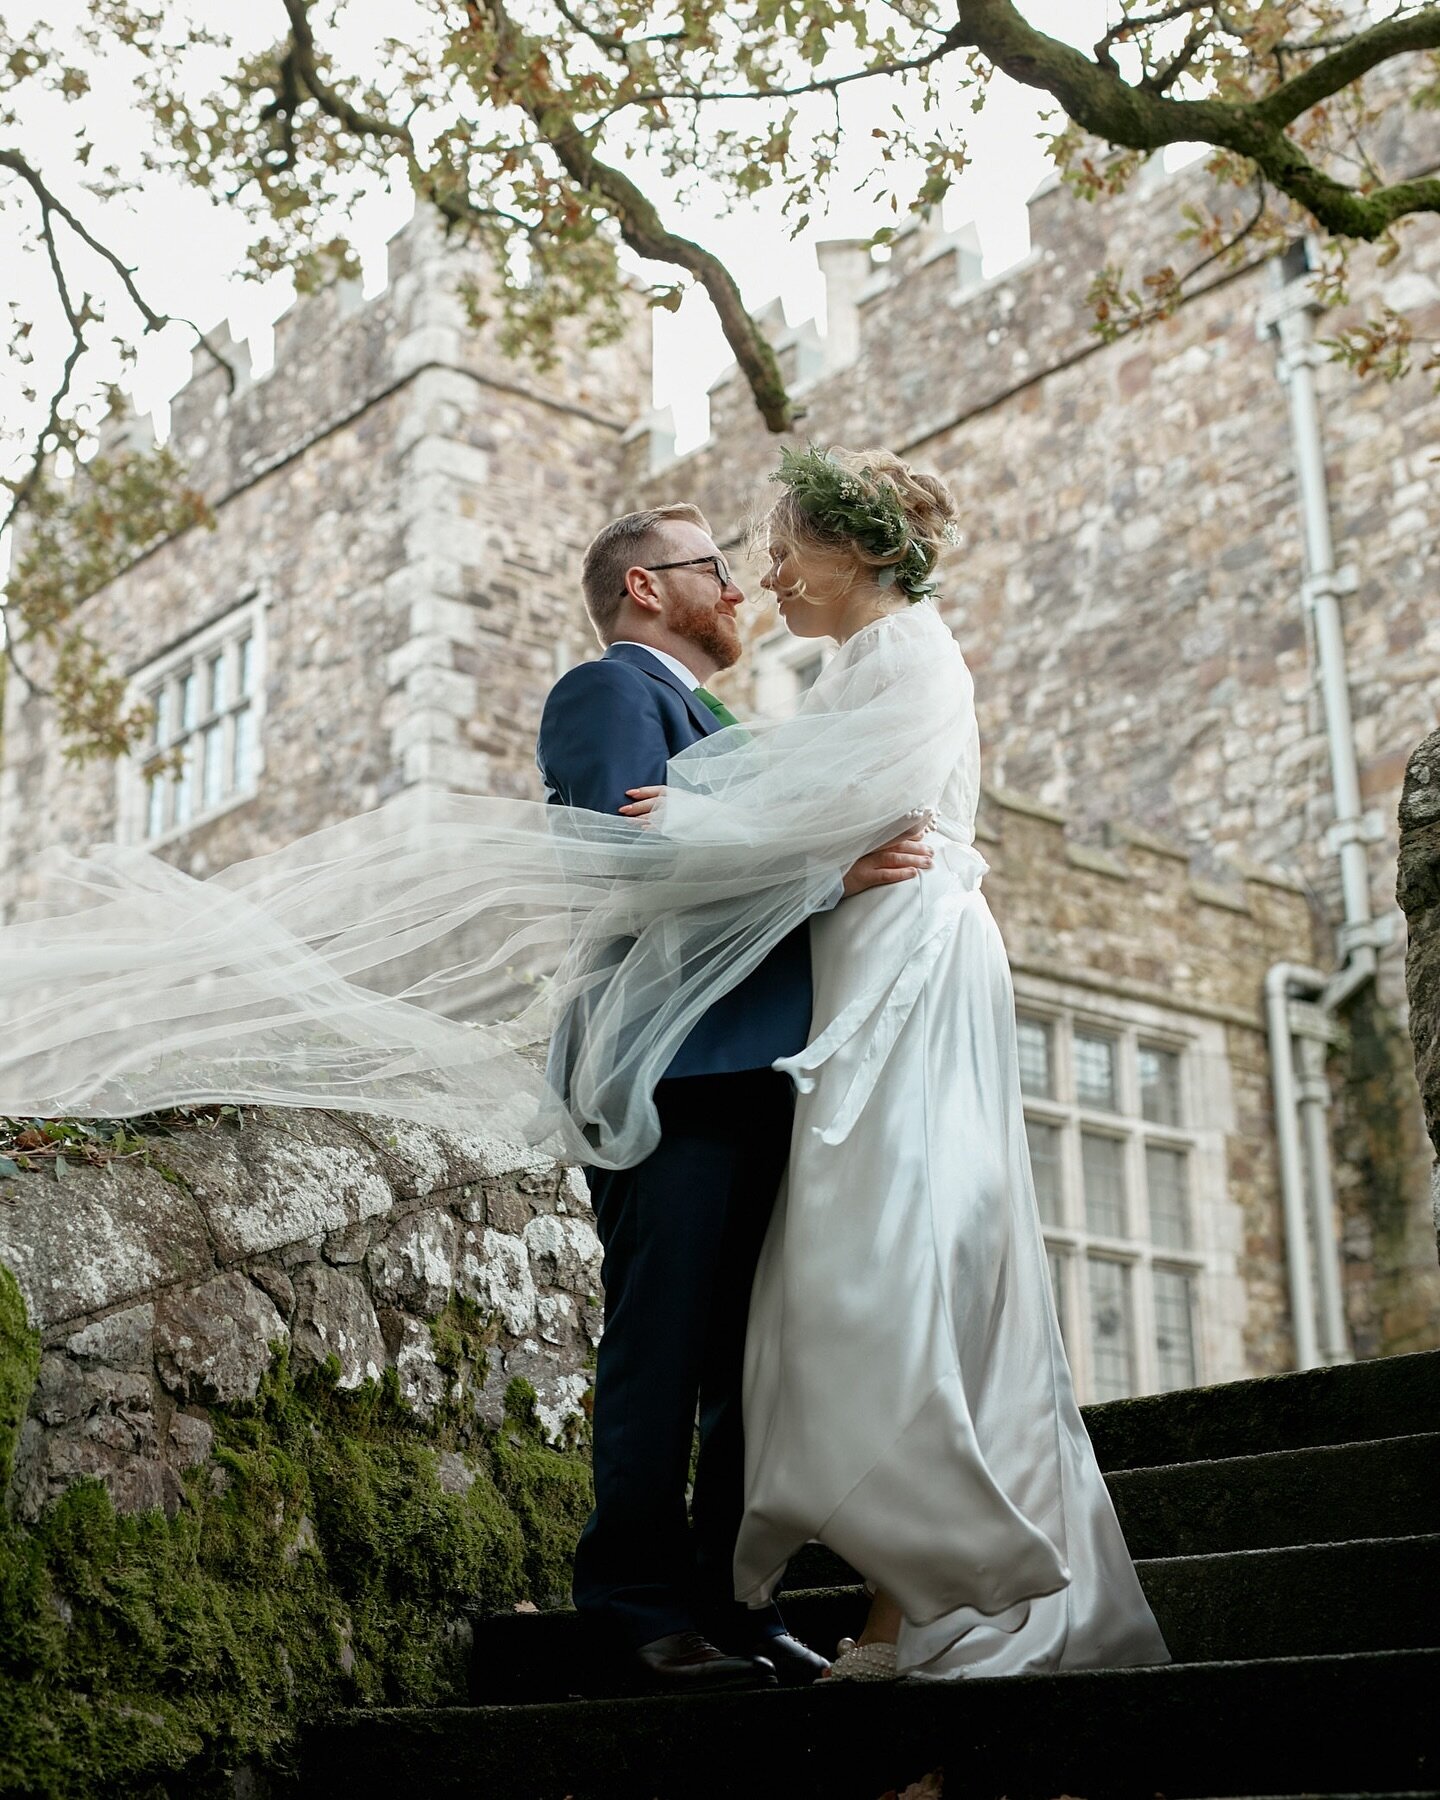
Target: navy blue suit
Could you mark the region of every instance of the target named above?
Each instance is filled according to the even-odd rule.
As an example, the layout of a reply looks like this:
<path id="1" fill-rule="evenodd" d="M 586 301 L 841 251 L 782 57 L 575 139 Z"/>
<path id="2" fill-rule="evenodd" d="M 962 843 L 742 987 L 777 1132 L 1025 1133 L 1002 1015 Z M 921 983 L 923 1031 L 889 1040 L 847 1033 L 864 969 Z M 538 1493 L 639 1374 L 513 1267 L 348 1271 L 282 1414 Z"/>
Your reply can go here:
<path id="1" fill-rule="evenodd" d="M 668 758 L 720 728 L 716 718 L 673 672 L 639 645 L 612 644 L 601 661 L 577 666 L 560 679 L 546 700 L 536 757 L 553 801 L 615 816 L 626 802 L 628 788 L 663 784 Z M 802 927 L 781 940 L 753 972 L 708 1010 L 690 1031 L 665 1074 L 671 1078 L 766 1068 L 778 1057 L 792 1055 L 806 1045 L 812 1008 L 808 928 Z"/>
<path id="2" fill-rule="evenodd" d="M 604 1250 L 605 1326 L 596 1370 L 593 1455 L 596 1503 L 576 1553 L 575 1604 L 635 1646 L 697 1626 L 730 1648 L 781 1629 L 775 1609 L 749 1616 L 733 1601 L 733 1552 L 743 1506 L 742 1360 L 754 1268 L 788 1155 L 794 1101 L 788 1080 L 769 1067 L 807 1042 L 812 1002 L 807 927 L 801 927 L 775 947 L 756 969 L 696 1022 L 655 1091 L 662 1136 L 655 1151 L 635 1168 L 587 1172 Z M 621 644 L 561 677 L 545 703 L 536 757 L 554 802 L 616 815 L 632 787 L 663 784 L 669 757 L 719 728 L 713 715 L 673 672 L 641 646 Z M 697 1408 L 701 1438 L 688 1524 L 685 1500 Z"/>

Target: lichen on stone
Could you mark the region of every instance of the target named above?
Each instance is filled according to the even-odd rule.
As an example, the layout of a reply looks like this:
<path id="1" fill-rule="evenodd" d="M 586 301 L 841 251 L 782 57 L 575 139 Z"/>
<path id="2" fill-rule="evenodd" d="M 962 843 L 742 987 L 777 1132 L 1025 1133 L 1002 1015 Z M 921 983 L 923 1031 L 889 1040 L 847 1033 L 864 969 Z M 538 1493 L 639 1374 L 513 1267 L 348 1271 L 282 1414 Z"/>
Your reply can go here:
<path id="1" fill-rule="evenodd" d="M 535 1421 L 533 1392 L 514 1382 L 501 1430 L 484 1431 L 461 1395 L 424 1417 L 403 1402 L 393 1370 L 348 1392 L 337 1385 L 338 1366 L 298 1371 L 282 1343 L 253 1403 L 210 1407 L 213 1450 L 185 1472 L 178 1511 L 119 1515 L 100 1481 L 76 1483 L 30 1523 L 0 1514 L 0 1791 L 54 1800 L 83 1795 L 198 1795 L 221 1790 L 238 1766 L 289 1767 L 299 1729 L 347 1704 L 455 1704 L 465 1696 L 470 1616 L 527 1601 L 553 1603 L 567 1591 L 570 1554 L 591 1500 L 584 1458 L 546 1446 Z M 38 1368 L 38 1346 L 13 1279 L 0 1267 L 0 1472 L 7 1473 Z M 462 1391 L 484 1364 L 486 1327 L 476 1314 L 457 1309 L 436 1325 L 436 1349 Z"/>

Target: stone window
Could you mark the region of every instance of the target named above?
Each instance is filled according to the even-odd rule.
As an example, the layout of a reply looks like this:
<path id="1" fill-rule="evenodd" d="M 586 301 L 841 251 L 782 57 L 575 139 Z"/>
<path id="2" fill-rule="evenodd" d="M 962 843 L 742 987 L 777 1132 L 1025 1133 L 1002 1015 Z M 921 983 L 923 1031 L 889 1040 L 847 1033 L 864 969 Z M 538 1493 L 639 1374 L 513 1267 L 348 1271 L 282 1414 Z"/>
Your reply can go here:
<path id="1" fill-rule="evenodd" d="M 129 841 L 162 844 L 252 796 L 256 792 L 261 765 L 261 726 L 263 707 L 264 610 L 258 597 L 253 597 L 166 652 L 131 676 L 132 693 L 152 707 L 153 721 L 148 744 L 121 769 L 121 832 Z"/>
<path id="2" fill-rule="evenodd" d="M 817 644 L 815 640 L 794 637 L 782 627 L 756 641 L 754 659 L 755 680 L 754 699 L 755 709 L 762 717 L 779 718 L 792 716 L 806 693 L 815 683 L 833 651 L 833 646 Z"/>
<path id="3" fill-rule="evenodd" d="M 1229 1094 L 1223 1032 L 1201 1021 L 1165 1017 L 1148 1004 L 1127 1018 L 1124 1003 L 1077 995 L 1069 1004 L 1057 1003 L 1062 985 L 1047 981 L 1038 1005 L 1019 983 L 1018 1051 L 1029 1153 L 1058 1313 L 1079 1396 L 1085 1403 L 1183 1387 L 1240 1373 L 1234 1208 L 1225 1195 L 1224 1137 L 1214 1126 Z"/>

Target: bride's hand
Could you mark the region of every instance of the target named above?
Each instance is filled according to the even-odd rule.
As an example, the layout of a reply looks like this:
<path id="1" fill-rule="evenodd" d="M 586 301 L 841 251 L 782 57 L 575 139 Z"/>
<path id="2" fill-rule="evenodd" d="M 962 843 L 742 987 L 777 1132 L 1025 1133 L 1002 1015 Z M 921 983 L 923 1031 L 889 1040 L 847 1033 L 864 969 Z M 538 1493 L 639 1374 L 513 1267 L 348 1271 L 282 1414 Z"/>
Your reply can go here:
<path id="1" fill-rule="evenodd" d="M 621 815 L 637 820 L 647 826 L 650 816 L 667 791 L 664 785 L 640 787 L 626 790 L 630 798 L 628 803 L 619 809 Z"/>

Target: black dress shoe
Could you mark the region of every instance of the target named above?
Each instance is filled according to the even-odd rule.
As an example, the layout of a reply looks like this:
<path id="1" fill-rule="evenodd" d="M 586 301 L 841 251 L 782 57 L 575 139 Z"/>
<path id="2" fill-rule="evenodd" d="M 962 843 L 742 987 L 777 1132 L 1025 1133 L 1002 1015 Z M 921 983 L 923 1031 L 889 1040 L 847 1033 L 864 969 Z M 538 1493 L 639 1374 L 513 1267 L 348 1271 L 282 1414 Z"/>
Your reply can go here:
<path id="1" fill-rule="evenodd" d="M 826 1674 L 830 1666 L 827 1660 L 792 1636 L 784 1634 L 761 1637 L 754 1643 L 755 1654 L 773 1664 L 780 1687 L 786 1688 L 803 1687 L 813 1684 Z"/>
<path id="2" fill-rule="evenodd" d="M 635 1654 L 653 1684 L 670 1690 L 684 1692 L 705 1690 L 772 1687 L 777 1683 L 776 1669 L 769 1659 L 768 1642 L 765 1655 L 728 1655 L 695 1631 L 684 1631 L 659 1638 L 639 1647 Z"/>

